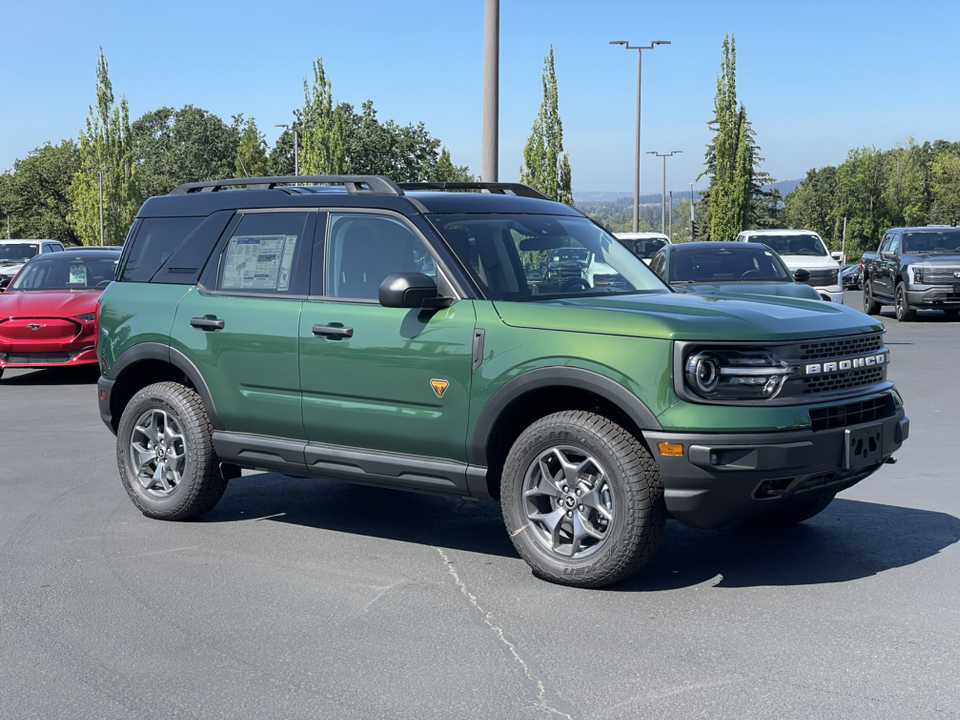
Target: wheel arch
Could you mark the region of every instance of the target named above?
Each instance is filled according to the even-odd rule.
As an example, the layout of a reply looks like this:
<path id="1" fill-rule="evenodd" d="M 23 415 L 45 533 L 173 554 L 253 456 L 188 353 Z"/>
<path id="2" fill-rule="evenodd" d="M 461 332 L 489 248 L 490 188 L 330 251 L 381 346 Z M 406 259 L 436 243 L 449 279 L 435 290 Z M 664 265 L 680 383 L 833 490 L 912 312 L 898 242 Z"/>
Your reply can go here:
<path id="1" fill-rule="evenodd" d="M 156 382 L 171 381 L 180 383 L 195 390 L 201 398 L 214 430 L 223 430 L 211 393 L 199 370 L 183 353 L 164 344 L 149 342 L 133 346 L 120 355 L 111 367 L 107 378 L 113 381 L 110 397 L 110 422 L 112 429 L 116 433 L 122 413 L 130 399 L 141 389 Z"/>
<path id="2" fill-rule="evenodd" d="M 663 430 L 652 411 L 638 398 L 618 383 L 593 371 L 568 367 L 538 368 L 514 378 L 501 387 L 487 403 L 479 417 L 472 437 L 471 450 L 474 463 L 487 466 L 487 490 L 491 498 L 499 499 L 500 476 L 506 456 L 516 439 L 525 428 L 542 417 L 565 410 L 586 410 L 594 412 L 618 423 L 645 445 L 643 430 Z"/>

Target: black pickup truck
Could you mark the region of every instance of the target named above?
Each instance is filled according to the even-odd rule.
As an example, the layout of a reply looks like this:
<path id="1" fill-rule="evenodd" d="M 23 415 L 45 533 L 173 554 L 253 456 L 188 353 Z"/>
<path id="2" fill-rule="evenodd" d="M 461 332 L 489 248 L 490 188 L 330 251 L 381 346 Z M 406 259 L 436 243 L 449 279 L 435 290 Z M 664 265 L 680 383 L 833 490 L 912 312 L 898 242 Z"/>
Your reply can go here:
<path id="1" fill-rule="evenodd" d="M 952 316 L 960 313 L 960 227 L 927 226 L 923 227 L 894 228 L 887 231 L 877 251 L 864 253 L 861 263 L 863 282 L 863 309 L 867 314 L 876 315 L 884 304 L 893 304 L 898 321 L 906 322 L 914 320 L 918 309 L 936 309 Z"/>

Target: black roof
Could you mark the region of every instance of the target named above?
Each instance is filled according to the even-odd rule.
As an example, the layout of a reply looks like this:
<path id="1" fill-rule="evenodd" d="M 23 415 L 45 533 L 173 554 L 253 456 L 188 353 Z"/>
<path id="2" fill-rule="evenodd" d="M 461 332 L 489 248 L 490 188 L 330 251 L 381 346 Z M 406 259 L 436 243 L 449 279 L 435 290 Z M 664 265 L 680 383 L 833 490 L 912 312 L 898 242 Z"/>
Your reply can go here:
<path id="1" fill-rule="evenodd" d="M 731 241 L 695 241 L 664 246 L 661 250 L 666 250 L 674 253 L 679 252 L 713 250 L 717 250 L 724 249 L 739 252 L 755 252 L 764 248 L 769 249 L 761 243 L 746 243 Z"/>
<path id="2" fill-rule="evenodd" d="M 578 211 L 563 204 L 552 201 L 533 189 L 517 183 L 410 183 L 398 184 L 382 176 L 280 176 L 265 178 L 241 178 L 181 185 L 169 194 L 148 199 L 141 208 L 138 217 L 174 217 L 205 216 L 220 210 L 248 209 L 269 207 L 338 208 L 372 208 L 392 210 L 407 215 L 477 213 L 504 213 L 581 215 Z"/>

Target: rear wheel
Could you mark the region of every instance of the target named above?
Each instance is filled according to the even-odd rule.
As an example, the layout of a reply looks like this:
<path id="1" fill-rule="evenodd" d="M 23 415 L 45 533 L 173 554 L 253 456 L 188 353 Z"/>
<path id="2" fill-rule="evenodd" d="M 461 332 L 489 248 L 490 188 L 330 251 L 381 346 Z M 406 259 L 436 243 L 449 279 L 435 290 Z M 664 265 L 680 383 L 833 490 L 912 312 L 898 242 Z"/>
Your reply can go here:
<path id="1" fill-rule="evenodd" d="M 896 287 L 895 304 L 896 319 L 901 322 L 910 322 L 914 320 L 916 316 L 916 309 L 910 307 L 907 300 L 904 282 L 899 282 Z"/>
<path id="2" fill-rule="evenodd" d="M 868 280 L 863 283 L 863 311 L 869 315 L 875 315 L 879 313 L 881 306 L 874 300 L 872 290 L 872 282 Z"/>
<path id="3" fill-rule="evenodd" d="M 655 460 L 635 437 L 610 420 L 588 412 L 568 411 L 546 416 L 526 429 L 515 442 L 506 460 L 502 478 L 501 501 L 505 526 L 519 554 L 531 567 L 535 575 L 552 582 L 579 587 L 600 587 L 624 579 L 644 566 L 655 554 L 667 522 L 662 485 Z"/>
<path id="4" fill-rule="evenodd" d="M 794 505 L 751 519 L 749 523 L 754 525 L 770 527 L 779 527 L 793 525 L 812 518 L 827 508 L 834 498 L 834 494 L 827 494 L 816 499 Z"/>
<path id="5" fill-rule="evenodd" d="M 211 425 L 200 398 L 195 391 L 173 382 L 164 382 L 148 386 L 133 396 L 122 413 L 117 434 L 117 458 L 121 479 L 132 501 L 146 516 L 169 520 L 184 520 L 193 518 L 212 509 L 223 495 L 227 485 L 226 475 L 220 471 L 219 463 L 213 449 Z"/>

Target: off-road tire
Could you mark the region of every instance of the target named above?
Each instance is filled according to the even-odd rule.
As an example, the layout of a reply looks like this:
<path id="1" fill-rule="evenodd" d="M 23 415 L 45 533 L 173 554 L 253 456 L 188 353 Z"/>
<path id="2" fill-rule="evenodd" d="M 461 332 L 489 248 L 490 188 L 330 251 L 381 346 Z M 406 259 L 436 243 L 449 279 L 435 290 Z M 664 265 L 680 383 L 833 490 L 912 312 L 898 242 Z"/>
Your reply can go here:
<path id="1" fill-rule="evenodd" d="M 198 393 L 175 382 L 161 382 L 146 387 L 134 395 L 123 410 L 117 432 L 117 459 L 122 483 L 134 504 L 148 517 L 167 520 L 189 520 L 211 510 L 221 498 L 228 483 L 213 448 L 211 423 Z M 162 423 L 164 429 L 159 432 L 153 423 Z M 169 465 L 169 472 L 161 471 Z"/>
<path id="2" fill-rule="evenodd" d="M 901 282 L 896 285 L 895 306 L 896 319 L 900 322 L 911 322 L 915 320 L 917 311 L 915 308 L 911 308 L 908 304 L 904 282 Z"/>
<path id="3" fill-rule="evenodd" d="M 655 555 L 667 523 L 663 487 L 656 462 L 639 440 L 611 420 L 585 411 L 565 411 L 542 418 L 522 432 L 508 454 L 502 474 L 501 503 L 505 526 L 519 554 L 539 578 L 569 586 L 589 588 L 606 586 L 634 574 Z M 571 544 L 571 556 L 562 555 L 543 522 L 536 519 L 541 512 L 560 519 L 560 526 L 601 529 L 602 538 L 584 537 L 585 543 L 595 543 L 578 554 L 576 541 Z M 563 472 L 560 458 L 566 459 L 570 468 L 580 461 L 576 474 Z M 600 505 L 611 514 L 609 519 L 592 509 Z M 556 491 L 556 497 L 540 491 L 539 487 Z M 537 477 L 542 481 L 536 490 L 530 490 Z M 572 477 L 579 483 L 575 486 L 566 482 Z M 578 498 L 575 489 L 582 489 L 585 493 Z"/>
<path id="4" fill-rule="evenodd" d="M 748 523 L 753 525 L 767 527 L 783 527 L 797 524 L 815 517 L 828 507 L 836 495 L 829 493 L 820 497 L 784 508 L 759 516 L 750 519 Z"/>
<path id="5" fill-rule="evenodd" d="M 872 287 L 872 283 L 869 279 L 863 282 L 863 311 L 868 315 L 876 315 L 880 312 L 881 306 L 873 297 Z"/>

